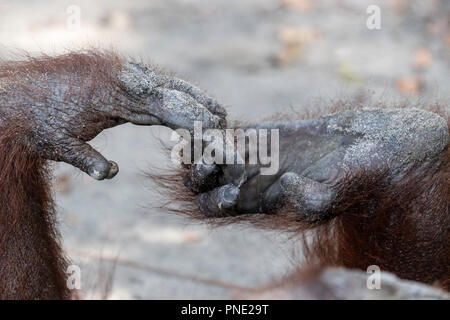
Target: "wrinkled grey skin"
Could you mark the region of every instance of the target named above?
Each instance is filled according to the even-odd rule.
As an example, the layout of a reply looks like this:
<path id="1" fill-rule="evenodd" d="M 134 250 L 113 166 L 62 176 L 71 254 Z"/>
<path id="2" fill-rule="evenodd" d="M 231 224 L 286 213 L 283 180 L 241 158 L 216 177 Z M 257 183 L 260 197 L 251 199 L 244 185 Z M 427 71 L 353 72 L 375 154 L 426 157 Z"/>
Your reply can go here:
<path id="1" fill-rule="evenodd" d="M 106 160 L 101 154 L 86 143 L 105 129 L 128 122 L 139 125 L 163 125 L 172 128 L 193 128 L 194 120 L 203 121 L 203 126 L 213 128 L 224 127 L 226 112 L 215 100 L 205 94 L 201 90 L 182 80 L 153 72 L 150 68 L 144 65 L 125 61 L 117 74 L 118 80 L 96 84 L 93 75 L 82 70 L 67 74 L 63 73 L 54 74 L 50 72 L 40 73 L 32 72 L 15 83 L 13 79 L 0 79 L 0 123 L 7 120 L 15 119 L 15 125 L 24 126 L 31 135 L 31 141 L 25 141 L 31 146 L 45 159 L 65 162 L 79 168 L 97 180 L 110 179 L 118 173 L 118 167 L 115 162 Z"/>
<path id="2" fill-rule="evenodd" d="M 194 166 L 185 178 L 185 185 L 198 194 L 198 206 L 208 216 L 222 216 L 246 213 L 271 213 L 286 205 L 293 207 L 306 219 L 312 221 L 322 219 L 336 197 L 338 191 L 336 186 L 345 175 L 360 169 L 373 170 L 387 167 L 399 180 L 409 167 L 416 165 L 426 166 L 435 164 L 439 155 L 447 146 L 449 139 L 446 120 L 434 113 L 417 109 L 363 109 L 352 111 L 348 110 L 310 120 L 262 123 L 256 128 L 279 129 L 280 168 L 277 174 L 269 176 L 260 174 L 258 165 L 211 165 L 199 164 Z"/>

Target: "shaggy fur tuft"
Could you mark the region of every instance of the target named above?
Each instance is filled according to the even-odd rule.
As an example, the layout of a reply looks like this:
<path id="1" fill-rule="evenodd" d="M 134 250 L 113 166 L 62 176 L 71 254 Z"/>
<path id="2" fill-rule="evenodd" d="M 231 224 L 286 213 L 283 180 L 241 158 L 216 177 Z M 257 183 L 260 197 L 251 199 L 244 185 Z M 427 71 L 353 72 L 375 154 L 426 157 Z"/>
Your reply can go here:
<path id="1" fill-rule="evenodd" d="M 67 267 L 67 262 L 63 255 L 59 240 L 59 236 L 55 228 L 56 222 L 53 202 L 51 196 L 49 184 L 49 174 L 46 163 L 22 142 L 27 133 L 13 125 L 3 122 L 0 128 L 0 270 L 0 299 L 70 299 L 70 293 L 67 288 L 65 271 Z"/>
<path id="2" fill-rule="evenodd" d="M 189 168 L 185 167 L 171 173 L 162 175 L 152 172 L 147 175 L 162 189 L 161 193 L 171 200 L 165 206 L 169 211 L 186 215 L 192 219 L 205 222 L 216 227 L 238 222 L 249 222 L 261 228 L 273 229 L 292 233 L 293 237 L 298 237 L 303 244 L 305 260 L 304 267 L 320 268 L 326 266 L 340 266 L 365 270 L 371 265 L 378 265 L 382 270 L 392 272 L 401 278 L 413 280 L 438 286 L 450 291 L 450 151 L 448 146 L 434 166 L 420 166 L 410 169 L 402 179 L 397 179 L 387 169 L 374 172 L 360 171 L 354 172 L 338 185 L 339 195 L 332 207 L 330 218 L 322 221 L 310 222 L 303 220 L 294 211 L 287 208 L 271 214 L 248 214 L 223 218 L 206 218 L 200 211 L 196 203 L 196 195 L 183 186 L 183 177 Z M 425 108 L 439 114 L 446 119 L 450 128 L 450 116 L 439 104 Z M 355 104 L 340 102 L 332 107 L 328 113 L 350 108 L 355 109 Z M 318 113 L 308 113 L 318 117 Z M 356 109 L 362 105 L 357 103 Z"/>

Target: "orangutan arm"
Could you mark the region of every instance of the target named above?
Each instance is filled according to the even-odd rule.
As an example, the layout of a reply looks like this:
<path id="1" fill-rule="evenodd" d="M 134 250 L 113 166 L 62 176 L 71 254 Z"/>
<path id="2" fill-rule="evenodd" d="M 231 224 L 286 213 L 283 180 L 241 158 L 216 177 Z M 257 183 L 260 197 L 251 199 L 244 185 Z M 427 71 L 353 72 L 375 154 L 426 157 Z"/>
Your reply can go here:
<path id="1" fill-rule="evenodd" d="M 140 125 L 162 125 L 174 128 L 192 128 L 195 120 L 202 121 L 205 127 L 220 127 L 225 125 L 225 110 L 214 100 L 192 85 L 182 80 L 155 72 L 146 65 L 126 61 L 111 53 L 89 52 L 85 53 L 73 53 L 56 57 L 43 57 L 20 62 L 6 62 L 0 65 L 0 123 L 12 123 L 27 133 L 22 139 L 45 159 L 67 162 L 77 167 L 97 180 L 113 178 L 118 173 L 118 166 L 112 161 L 106 160 L 101 154 L 86 143 L 93 138 L 104 129 L 128 122 Z"/>

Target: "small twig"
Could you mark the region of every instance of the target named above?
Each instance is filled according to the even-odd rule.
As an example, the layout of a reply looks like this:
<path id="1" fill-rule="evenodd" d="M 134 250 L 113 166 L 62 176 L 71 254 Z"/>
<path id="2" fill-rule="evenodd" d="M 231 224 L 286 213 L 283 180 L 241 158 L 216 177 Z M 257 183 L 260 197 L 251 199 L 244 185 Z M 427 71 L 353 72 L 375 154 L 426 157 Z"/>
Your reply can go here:
<path id="1" fill-rule="evenodd" d="M 110 262 L 116 264 L 116 266 L 121 266 L 134 268 L 149 272 L 167 276 L 180 278 L 185 280 L 189 280 L 206 284 L 212 286 L 220 287 L 231 290 L 248 291 L 252 291 L 256 289 L 254 289 L 231 283 L 223 281 L 201 277 L 194 275 L 186 274 L 175 271 L 162 268 L 130 260 L 123 259 L 116 257 L 111 257 L 105 256 L 90 252 L 86 252 L 77 250 L 68 250 L 70 255 L 79 256 L 85 258 L 96 259 Z"/>

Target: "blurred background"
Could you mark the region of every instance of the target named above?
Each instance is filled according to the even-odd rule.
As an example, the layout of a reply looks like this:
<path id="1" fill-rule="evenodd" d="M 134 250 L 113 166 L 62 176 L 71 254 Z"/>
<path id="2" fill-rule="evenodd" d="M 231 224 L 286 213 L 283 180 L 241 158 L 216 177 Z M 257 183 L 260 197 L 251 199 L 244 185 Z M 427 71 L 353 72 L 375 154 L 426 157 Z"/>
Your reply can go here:
<path id="1" fill-rule="evenodd" d="M 155 0 L 129 1 L 107 0 L 89 1 L 79 0 L 63 1 L 0 0 L 0 56 L 10 58 L 21 52 L 57 54 L 80 48 L 106 48 L 156 65 L 198 85 L 228 108 L 231 119 L 255 120 L 283 110 L 310 108 L 360 96 L 368 96 L 372 101 L 385 102 L 430 103 L 439 102 L 449 107 L 450 87 L 450 0 Z M 71 261 L 81 267 L 83 298 L 126 299 L 204 299 L 227 298 L 237 289 L 262 286 L 287 274 L 301 257 L 301 249 L 295 240 L 274 232 L 257 230 L 249 226 L 232 226 L 213 230 L 156 208 L 162 203 L 143 174 L 148 167 L 164 167 L 168 162 L 167 154 L 160 149 L 155 137 L 169 137 L 170 130 L 158 127 L 146 128 L 127 124 L 104 132 L 91 143 L 109 159 L 117 161 L 121 171 L 114 180 L 97 182 L 65 164 L 55 164 L 54 187 L 64 248 Z"/>

